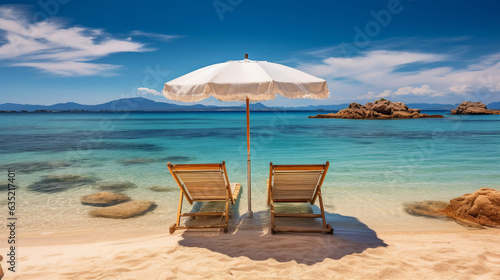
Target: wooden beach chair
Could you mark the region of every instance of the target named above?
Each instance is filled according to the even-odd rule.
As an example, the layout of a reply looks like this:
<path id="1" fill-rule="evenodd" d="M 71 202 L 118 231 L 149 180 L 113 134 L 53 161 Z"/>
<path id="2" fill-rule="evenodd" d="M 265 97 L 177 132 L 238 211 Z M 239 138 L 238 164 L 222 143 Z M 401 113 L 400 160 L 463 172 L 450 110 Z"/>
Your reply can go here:
<path id="1" fill-rule="evenodd" d="M 237 183 L 230 183 L 228 177 L 226 169 L 225 162 L 218 164 L 172 164 L 168 162 L 168 169 L 181 189 L 177 217 L 176 221 L 169 229 L 171 234 L 177 229 L 181 229 L 196 228 L 200 229 L 213 228 L 222 228 L 226 233 L 229 220 L 229 204 L 234 205 L 238 197 L 241 185 Z M 183 196 L 191 205 L 195 202 L 220 201 L 225 202 L 225 211 L 221 212 L 210 212 L 182 213 Z M 225 223 L 221 225 L 205 226 L 180 226 L 180 221 L 181 217 L 195 217 L 197 216 L 218 216 L 225 217 Z"/>
<path id="2" fill-rule="evenodd" d="M 274 165 L 270 162 L 270 172 L 268 182 L 268 196 L 267 203 L 271 208 L 271 229 L 272 233 L 280 232 L 326 233 L 333 234 L 333 229 L 331 225 L 326 223 L 322 197 L 321 187 L 330 164 L 327 160 L 326 164 L 320 165 Z M 319 201 L 321 214 L 278 213 L 275 213 L 275 203 L 311 203 L 313 206 L 317 198 Z M 291 227 L 277 227 L 275 224 L 275 218 L 322 218 L 323 227 L 319 228 Z"/>

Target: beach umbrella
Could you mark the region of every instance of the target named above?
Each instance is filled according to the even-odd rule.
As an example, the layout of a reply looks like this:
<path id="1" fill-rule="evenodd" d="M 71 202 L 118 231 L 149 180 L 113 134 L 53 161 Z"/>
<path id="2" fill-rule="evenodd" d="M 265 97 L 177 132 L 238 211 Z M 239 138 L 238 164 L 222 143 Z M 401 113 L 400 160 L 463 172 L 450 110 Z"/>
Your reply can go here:
<path id="1" fill-rule="evenodd" d="M 290 67 L 270 62 L 249 60 L 245 53 L 245 59 L 241 60 L 215 64 L 196 70 L 166 83 L 163 90 L 163 95 L 168 99 L 185 102 L 196 102 L 212 96 L 221 101 L 246 101 L 247 133 L 247 161 L 248 217 L 252 217 L 251 202 L 251 173 L 250 140 L 249 103 L 258 101 L 273 100 L 277 94 L 293 99 L 298 98 L 323 99 L 329 97 L 329 92 L 326 81 Z"/>

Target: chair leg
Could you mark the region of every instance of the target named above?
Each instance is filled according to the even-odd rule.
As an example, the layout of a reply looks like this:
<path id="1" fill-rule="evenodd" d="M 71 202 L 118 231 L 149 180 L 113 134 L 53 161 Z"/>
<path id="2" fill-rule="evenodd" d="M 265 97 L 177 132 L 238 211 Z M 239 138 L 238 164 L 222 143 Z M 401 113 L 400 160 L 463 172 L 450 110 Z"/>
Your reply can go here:
<path id="1" fill-rule="evenodd" d="M 225 212 L 225 217 L 226 219 L 224 229 L 224 233 L 227 233 L 229 220 L 229 199 L 226 199 Z"/>
<path id="2" fill-rule="evenodd" d="M 274 203 L 272 199 L 272 197 L 270 203 L 271 208 L 270 213 L 271 211 L 271 233 L 274 234 L 275 222 L 274 207 Z"/>
<path id="3" fill-rule="evenodd" d="M 267 186 L 267 195 L 268 193 L 267 198 L 267 205 L 270 205 L 270 194 L 271 196 L 270 191 L 270 183 L 268 178 L 266 182 Z"/>
<path id="4" fill-rule="evenodd" d="M 169 233 L 172 234 L 175 232 L 176 228 L 177 228 L 175 223 L 173 224 L 169 227 Z"/>
<path id="5" fill-rule="evenodd" d="M 331 229 L 328 233 L 333 234 L 334 231 L 330 224 L 327 224 L 326 222 L 324 209 L 323 204 L 322 195 L 320 190 L 318 193 L 318 198 L 320 205 L 321 214 L 323 226 L 324 228 Z"/>
<path id="6" fill-rule="evenodd" d="M 323 226 L 324 227 L 326 228 L 326 221 L 325 217 L 323 204 L 321 191 L 319 191 L 318 194 L 318 198 L 320 205 L 321 214 Z"/>
<path id="7" fill-rule="evenodd" d="M 173 234 L 175 231 L 178 226 L 179 228 L 181 215 L 183 200 L 183 194 L 181 190 L 180 194 L 178 210 L 177 214 L 176 223 L 170 226 L 169 230 L 170 234 Z"/>

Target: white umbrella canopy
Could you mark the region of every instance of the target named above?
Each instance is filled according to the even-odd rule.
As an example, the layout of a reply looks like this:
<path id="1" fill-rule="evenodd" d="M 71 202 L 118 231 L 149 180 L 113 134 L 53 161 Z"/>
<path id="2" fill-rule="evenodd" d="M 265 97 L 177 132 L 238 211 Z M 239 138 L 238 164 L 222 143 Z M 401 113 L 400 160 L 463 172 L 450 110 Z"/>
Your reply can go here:
<path id="1" fill-rule="evenodd" d="M 214 64 L 197 70 L 175 79 L 166 83 L 163 90 L 164 96 L 172 100 L 187 102 L 194 102 L 202 100 L 212 96 L 222 101 L 244 101 L 248 98 L 250 102 L 270 100 L 275 99 L 277 93 L 289 98 L 300 98 L 321 99 L 329 97 L 329 91 L 325 80 L 313 76 L 298 70 L 282 65 L 265 61 L 254 61 L 246 59 L 238 61 L 230 61 L 223 63 Z"/>
<path id="2" fill-rule="evenodd" d="M 247 53 L 244 60 L 214 64 L 189 73 L 166 83 L 163 90 L 163 95 L 168 99 L 185 102 L 196 102 L 212 96 L 222 101 L 246 101 L 247 121 L 247 175 L 248 197 L 248 217 L 252 217 L 251 202 L 251 179 L 249 113 L 249 102 L 274 100 L 277 94 L 290 98 L 326 99 L 330 94 L 325 80 L 316 77 L 290 67 L 270 62 L 249 60 Z"/>

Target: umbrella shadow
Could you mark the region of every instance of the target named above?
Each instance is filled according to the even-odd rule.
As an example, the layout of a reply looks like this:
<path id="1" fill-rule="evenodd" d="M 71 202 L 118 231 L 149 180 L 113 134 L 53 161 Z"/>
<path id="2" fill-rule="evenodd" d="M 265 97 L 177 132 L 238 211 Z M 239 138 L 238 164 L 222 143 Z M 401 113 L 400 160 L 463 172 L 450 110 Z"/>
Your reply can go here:
<path id="1" fill-rule="evenodd" d="M 241 216 L 237 213 L 231 220 L 228 234 L 217 232 L 184 231 L 182 235 L 183 239 L 178 242 L 181 246 L 203 248 L 232 257 L 247 257 L 252 260 L 259 261 L 273 259 L 279 262 L 295 261 L 302 264 L 311 265 L 329 259 L 337 260 L 345 256 L 362 252 L 369 248 L 386 247 L 386 243 L 377 236 L 376 232 L 361 222 L 357 218 L 338 214 L 326 213 L 326 219 L 335 229 L 334 235 L 318 234 L 302 234 L 288 233 L 272 234 L 267 229 L 270 224 L 270 217 L 269 210 L 254 212 L 254 217 L 250 219 L 245 215 Z M 314 224 L 321 227 L 321 220 L 304 222 L 303 219 L 287 219 L 283 221 L 290 225 L 299 226 L 305 225 L 310 226 Z M 311 213 L 319 212 L 319 207 L 309 205 L 300 209 L 301 212 L 307 211 Z"/>

